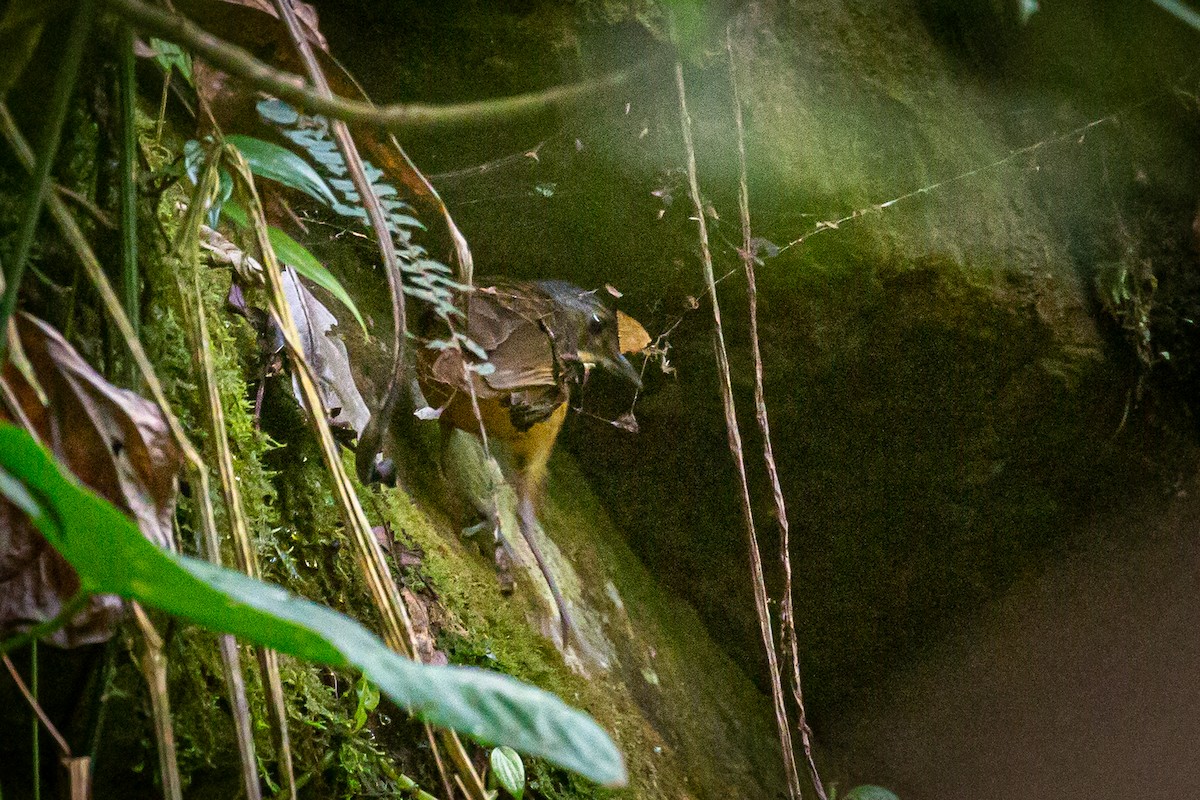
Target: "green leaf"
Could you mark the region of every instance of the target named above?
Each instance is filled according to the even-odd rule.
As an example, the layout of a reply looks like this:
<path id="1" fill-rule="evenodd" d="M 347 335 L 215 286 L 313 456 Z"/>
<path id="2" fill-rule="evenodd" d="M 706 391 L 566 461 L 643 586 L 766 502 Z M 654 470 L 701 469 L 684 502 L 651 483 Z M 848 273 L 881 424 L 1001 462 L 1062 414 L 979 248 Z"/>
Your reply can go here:
<path id="1" fill-rule="evenodd" d="M 245 158 L 254 175 L 276 181 L 286 186 L 303 192 L 326 205 L 332 206 L 336 201 L 332 191 L 323 178 L 299 155 L 279 145 L 249 136 L 238 134 L 224 136 L 226 142 L 235 146 Z"/>
<path id="2" fill-rule="evenodd" d="M 11 425 L 0 423 L 0 491 L 26 509 L 41 534 L 78 572 L 83 591 L 116 594 L 202 625 L 213 632 L 232 634 L 305 660 L 337 667 L 356 666 L 399 706 L 431 724 L 454 729 L 484 743 L 504 743 L 602 783 L 623 784 L 627 777 L 622 757 L 610 739 L 591 718 L 544 691 L 499 674 L 473 668 L 423 665 L 397 655 L 358 623 L 337 612 L 240 573 L 160 549 L 142 536 L 135 524 L 111 504 L 70 479 L 51 456 L 25 432 Z M 14 481 L 24 488 L 23 493 L 14 489 Z"/>
<path id="3" fill-rule="evenodd" d="M 368 680 L 364 673 L 355 686 L 357 701 L 354 719 L 353 731 L 356 732 L 362 729 L 366 724 L 369 714 L 375 711 L 378 706 L 380 695 L 378 688 Z"/>
<path id="4" fill-rule="evenodd" d="M 297 242 L 285 232 L 273 226 L 268 227 L 268 238 L 278 260 L 294 269 L 301 275 L 327 291 L 350 311 L 361 328 L 365 337 L 369 335 L 365 320 L 345 288 L 335 276 L 301 244 Z M 245 210 L 235 202 L 231 201 L 224 204 L 223 209 L 224 216 L 240 227 L 245 228 L 249 225 Z"/>
<path id="5" fill-rule="evenodd" d="M 169 72 L 173 69 L 177 70 L 190 86 L 194 86 L 193 68 L 190 54 L 172 42 L 152 37 L 149 41 L 150 46 L 155 52 L 154 60 L 164 72 Z"/>
<path id="6" fill-rule="evenodd" d="M 873 785 L 860 785 L 850 790 L 842 800 L 899 800 L 896 794 L 885 788 Z"/>
<path id="7" fill-rule="evenodd" d="M 489 783 L 494 783 L 517 800 L 521 800 L 525 786 L 525 773 L 523 763 L 518 753 L 508 746 L 499 746 L 492 750 L 490 757 L 491 770 Z"/>

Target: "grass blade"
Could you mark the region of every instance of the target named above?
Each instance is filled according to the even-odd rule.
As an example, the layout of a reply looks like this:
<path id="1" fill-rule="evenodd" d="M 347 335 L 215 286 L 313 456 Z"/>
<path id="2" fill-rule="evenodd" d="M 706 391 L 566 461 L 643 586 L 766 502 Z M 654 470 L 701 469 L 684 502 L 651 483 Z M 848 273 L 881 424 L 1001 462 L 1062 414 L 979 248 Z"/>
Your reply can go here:
<path id="1" fill-rule="evenodd" d="M 119 65 L 121 125 L 119 193 L 120 197 L 120 225 L 122 270 L 120 289 L 125 311 L 136 334 L 140 329 L 140 321 L 137 210 L 137 173 L 136 84 L 133 30 L 127 22 L 119 25 Z"/>

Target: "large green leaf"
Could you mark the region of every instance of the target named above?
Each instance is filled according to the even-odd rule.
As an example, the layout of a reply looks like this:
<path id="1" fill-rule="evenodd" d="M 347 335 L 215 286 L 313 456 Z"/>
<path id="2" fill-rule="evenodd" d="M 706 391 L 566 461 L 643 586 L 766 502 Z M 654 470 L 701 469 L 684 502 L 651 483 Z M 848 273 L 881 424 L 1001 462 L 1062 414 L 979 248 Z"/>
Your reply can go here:
<path id="1" fill-rule="evenodd" d="M 621 784 L 627 779 L 622 757 L 610 739 L 592 719 L 548 693 L 500 674 L 474 668 L 426 666 L 397 655 L 358 623 L 337 612 L 231 570 L 163 550 L 145 539 L 134 524 L 112 505 L 63 474 L 56 461 L 25 432 L 13 426 L 0 423 L 0 491 L 28 514 L 41 533 L 77 570 L 84 591 L 116 594 L 192 621 L 216 632 L 233 634 L 305 660 L 340 667 L 357 666 L 396 703 L 427 722 L 460 731 L 483 743 L 504 744 L 547 759 L 601 783 Z"/>
<path id="2" fill-rule="evenodd" d="M 224 137 L 226 142 L 235 146 L 244 156 L 254 175 L 276 181 L 291 188 L 304 192 L 320 202 L 330 206 L 337 202 L 333 192 L 322 177 L 299 155 L 279 145 L 242 134 L 231 134 Z"/>
<path id="3" fill-rule="evenodd" d="M 293 268 L 301 275 L 326 290 L 349 310 L 362 329 L 365 336 L 369 336 L 365 320 L 341 282 L 306 248 L 280 229 L 273 226 L 268 226 L 268 238 L 278 260 L 284 264 Z M 246 227 L 249 223 L 244 209 L 234 201 L 228 201 L 222 207 L 222 214 L 239 227 Z"/>

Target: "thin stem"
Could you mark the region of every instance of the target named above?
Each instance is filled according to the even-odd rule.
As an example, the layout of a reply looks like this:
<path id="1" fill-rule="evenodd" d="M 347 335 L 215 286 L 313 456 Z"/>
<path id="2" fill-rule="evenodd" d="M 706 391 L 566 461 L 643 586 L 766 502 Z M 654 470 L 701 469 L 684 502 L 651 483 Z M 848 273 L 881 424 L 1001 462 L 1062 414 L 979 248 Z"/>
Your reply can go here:
<path id="1" fill-rule="evenodd" d="M 98 686 L 95 693 L 95 712 L 93 716 L 94 720 L 88 738 L 88 758 L 94 762 L 100 749 L 100 744 L 103 736 L 108 707 L 107 692 L 112 683 L 116 668 L 117 644 L 117 639 L 113 636 L 106 645 Z"/>
<path id="2" fill-rule="evenodd" d="M 378 413 L 380 435 L 389 422 L 395 407 L 405 371 L 407 327 L 406 311 L 400 263 L 382 206 L 366 174 L 365 168 L 347 124 L 343 119 L 331 118 L 331 130 L 344 158 L 353 183 L 373 229 L 384 265 L 393 307 L 393 356 L 383 403 Z M 290 0 L 274 0 L 274 5 L 294 44 L 318 96 L 331 101 L 334 96 L 307 37 L 301 29 Z M 377 543 L 371 538 L 364 548 L 363 560 L 371 562 L 374 571 L 381 572 L 380 579 L 387 578 L 392 590 L 387 599 L 397 606 L 393 615 L 402 619 L 412 658 L 420 659 L 405 607 L 385 566 L 381 567 Z M 445 737 L 458 770 L 470 789 L 468 797 L 482 799 L 487 796 L 483 782 L 471 763 L 461 742 L 454 733 L 447 733 Z M 310 411 L 314 417 L 323 413 L 319 399 Z"/>
<path id="3" fill-rule="evenodd" d="M 811 730 L 807 722 L 802 690 L 797 636 L 795 627 L 792 576 L 787 509 L 773 452 L 764 388 L 764 376 L 757 317 L 757 292 L 750 218 L 744 127 L 730 23 L 725 32 L 735 115 L 739 163 L 739 208 L 743 237 L 741 255 L 747 280 L 750 336 L 754 366 L 754 398 L 756 417 L 763 440 L 763 454 L 771 485 L 776 517 L 780 531 L 780 560 L 784 576 L 780 612 L 781 639 L 790 662 L 792 691 L 798 710 L 797 724 L 815 792 L 821 800 L 826 800 L 826 794 L 813 755 Z"/>
<path id="4" fill-rule="evenodd" d="M 767 659 L 777 725 L 790 797 L 796 800 L 801 798 L 800 783 L 794 755 L 780 675 L 760 552 L 754 523 L 743 449 L 731 384 L 731 374 L 724 337 L 704 210 L 699 188 L 691 121 L 687 107 L 682 62 L 675 65 L 676 83 L 680 106 L 682 132 L 687 158 L 687 167 L 690 193 L 698 223 L 703 269 L 714 318 L 714 343 L 729 446 L 734 461 L 739 483 L 739 499 L 748 537 L 754 599 L 763 643 Z"/>
<path id="5" fill-rule="evenodd" d="M 138 0 L 104 0 L 109 9 L 136 24 L 138 28 L 189 49 L 222 70 L 251 82 L 254 86 L 291 103 L 302 106 L 309 112 L 354 123 L 375 126 L 391 131 L 408 130 L 445 125 L 489 125 L 520 115 L 540 112 L 575 102 L 598 92 L 618 87 L 629 82 L 637 70 L 612 73 L 593 80 L 505 98 L 442 106 L 419 104 L 376 106 L 368 102 L 348 99 L 338 96 L 324 96 L 306 87 L 299 76 L 272 68 L 243 49 L 208 33 L 183 16 L 166 12 Z"/>
<path id="6" fill-rule="evenodd" d="M 30 679 L 31 689 L 27 689 L 23 692 L 35 713 L 32 722 L 32 738 L 33 794 L 34 800 L 41 800 L 41 763 L 39 718 L 42 714 L 40 705 L 38 701 L 39 687 L 39 676 L 38 672 L 39 650 L 38 643 L 36 639 L 31 642 L 30 649 Z M 10 666 L 10 670 L 19 686 L 23 686 L 19 676 Z M 6 665 L 11 665 L 11 662 L 5 654 L 4 658 Z"/>
<path id="7" fill-rule="evenodd" d="M 125 312 L 135 333 L 140 333 L 140 319 L 137 214 L 137 173 L 136 89 L 135 74 L 134 39 L 132 27 L 127 23 L 119 25 L 119 63 L 121 126 L 120 182 L 120 221 L 122 273 L 119 284 Z"/>
<path id="8" fill-rule="evenodd" d="M 72 757 L 71 749 L 65 739 L 53 724 L 38 701 L 39 688 L 38 651 L 36 639 L 31 648 L 31 670 L 30 685 L 26 685 L 12 661 L 7 654 L 0 656 L 8 671 L 18 688 L 35 715 L 34 724 L 35 736 L 37 735 L 39 719 L 54 739 L 64 757 L 68 758 Z M 41 749 L 35 743 L 35 765 L 39 764 L 37 749 Z M 35 768 L 35 775 L 41 771 Z"/>
<path id="9" fill-rule="evenodd" d="M 0 330 L 4 329 L 15 309 L 17 297 L 35 236 L 43 202 L 50 184 L 50 173 L 58 151 L 66 118 L 74 90 L 84 49 L 94 16 L 95 0 L 80 0 L 72 21 L 47 110 L 47 130 L 34 164 L 24 209 L 13 254 L 7 263 L 4 294 L 0 300 Z M 0 338 L 0 362 L 6 349 L 6 342 Z"/>
<path id="10" fill-rule="evenodd" d="M 224 678 L 229 695 L 230 709 L 241 768 L 243 787 L 247 800 L 262 800 L 257 770 L 257 761 L 250 713 L 240 655 L 235 637 L 228 634 L 218 636 L 218 645 L 224 672 Z M 217 558 L 210 557 L 210 561 L 220 566 L 219 552 Z"/>
<path id="11" fill-rule="evenodd" d="M 145 612 L 137 602 L 131 604 L 135 620 L 143 638 L 144 650 L 139 662 L 148 690 L 159 758 L 160 772 L 165 800 L 182 800 L 182 785 L 177 760 L 173 723 L 171 715 L 167 677 L 167 661 L 163 641 Z"/>
<path id="12" fill-rule="evenodd" d="M 402 273 L 394 243 L 383 208 L 368 178 L 356 144 L 346 123 L 339 119 L 331 119 L 331 129 L 376 238 L 389 288 L 393 314 L 393 338 L 392 359 L 382 403 L 373 416 L 370 435 L 365 435 L 359 447 L 372 455 L 383 443 L 384 432 L 391 421 L 396 405 L 406 365 L 405 360 L 407 322 Z M 328 81 L 296 16 L 290 0 L 274 0 L 275 9 L 285 24 L 317 94 L 326 98 L 333 97 Z"/>
<path id="13" fill-rule="evenodd" d="M 246 575 L 258 579 L 259 572 L 232 457 L 221 398 L 215 375 L 212 345 L 200 282 L 200 267 L 197 261 L 199 244 L 196 238 L 205 197 L 215 190 L 216 171 L 206 172 L 191 202 L 175 249 L 188 274 L 177 274 L 177 283 L 195 368 L 207 403 L 211 447 L 214 454 L 238 567 Z M 255 646 L 278 761 L 277 766 L 285 797 L 295 799 L 295 785 L 285 704 L 275 651 Z M 243 779 L 249 798 L 260 797 L 248 708 L 239 703 L 234 710 L 243 764 Z M 209 558 L 219 561 L 219 542 Z M 222 640 L 223 652 L 231 647 Z M 241 682 L 240 671 L 233 679 Z M 244 692 L 237 692 L 236 697 L 244 698 Z"/>

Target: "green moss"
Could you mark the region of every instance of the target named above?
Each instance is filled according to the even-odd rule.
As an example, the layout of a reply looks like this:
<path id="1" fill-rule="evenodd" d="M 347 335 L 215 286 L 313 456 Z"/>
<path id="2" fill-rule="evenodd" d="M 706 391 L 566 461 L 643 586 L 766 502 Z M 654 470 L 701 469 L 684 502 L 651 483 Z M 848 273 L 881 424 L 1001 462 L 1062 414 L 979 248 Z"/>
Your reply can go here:
<path id="1" fill-rule="evenodd" d="M 262 375 L 257 338 L 245 321 L 230 314 L 225 305 L 232 275 L 228 269 L 204 268 L 201 273 L 201 295 L 208 319 L 212 357 L 240 492 L 264 576 L 302 595 L 331 605 L 372 624 L 364 587 L 345 540 L 329 480 L 313 438 L 290 393 L 288 377 L 270 377 L 261 428 L 253 416 L 253 399 Z M 353 676 L 283 658 L 281 664 L 294 758 L 310 797 L 351 797 L 395 794 L 400 776 L 376 735 L 383 712 L 374 713 L 366 725 L 355 723 L 356 699 Z M 238 768 L 220 658 L 213 637 L 198 629 L 184 628 L 173 637 L 170 653 L 172 697 L 181 771 L 194 796 L 228 796 L 237 792 Z M 179 417 L 199 448 L 209 449 L 206 415 L 185 333 L 175 274 L 187 269 L 169 254 L 167 242 L 159 240 L 146 250 L 144 267 L 149 296 L 143 341 Z M 242 667 L 249 670 L 248 693 L 255 724 L 256 747 L 263 767 L 274 759 L 273 746 L 267 727 L 262 687 L 254 676 L 252 649 L 242 648 Z M 162 229 L 172 236 L 176 203 L 183 199 L 181 189 L 170 189 L 159 206 Z M 185 544 L 194 548 L 193 498 L 180 500 L 180 526 Z M 227 517 L 214 473 L 212 498 L 222 531 Z M 430 778 L 426 756 L 418 756 L 405 768 L 418 777 Z M 224 542 L 225 563 L 233 563 L 231 543 Z"/>

